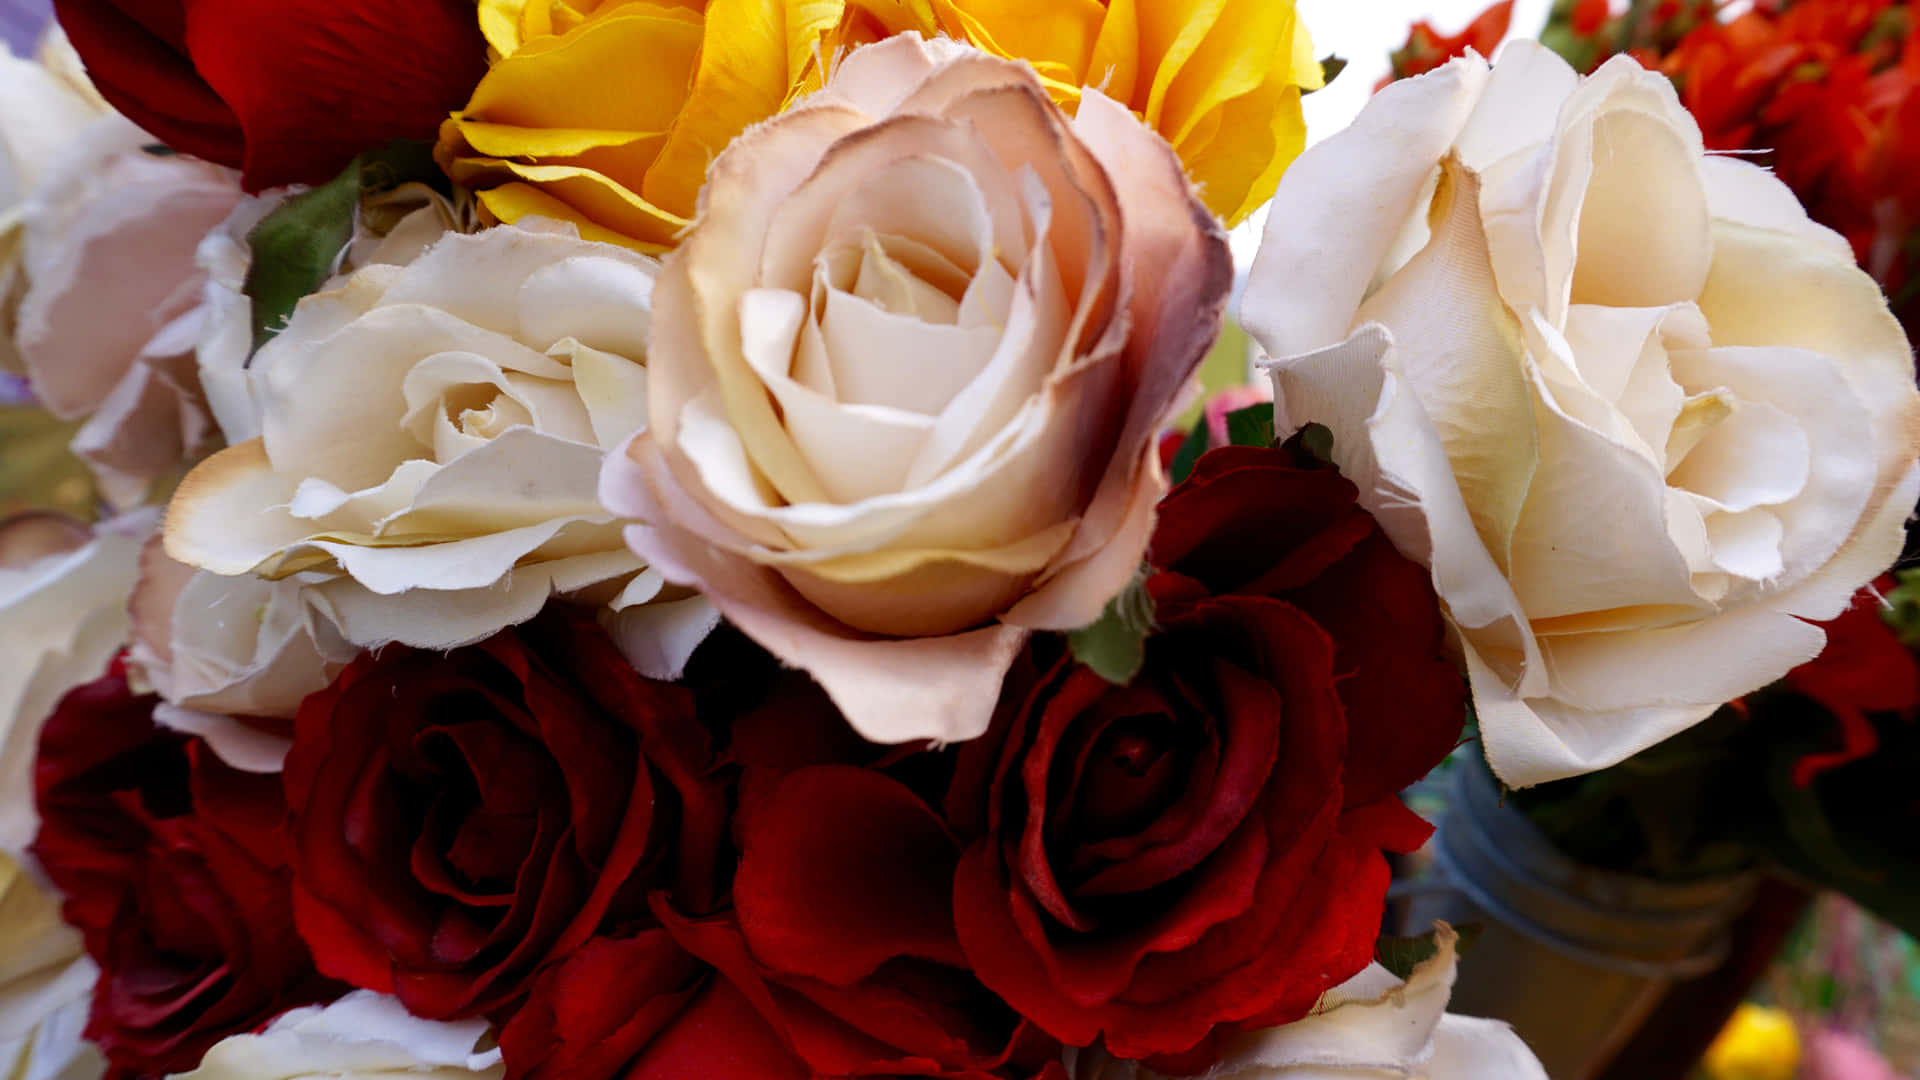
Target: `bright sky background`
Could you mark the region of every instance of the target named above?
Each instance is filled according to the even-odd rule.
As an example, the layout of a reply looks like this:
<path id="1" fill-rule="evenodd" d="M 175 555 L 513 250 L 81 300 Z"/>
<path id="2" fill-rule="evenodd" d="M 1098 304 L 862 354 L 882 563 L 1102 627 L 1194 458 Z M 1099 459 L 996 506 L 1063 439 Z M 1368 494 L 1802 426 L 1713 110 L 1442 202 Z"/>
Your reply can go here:
<path id="1" fill-rule="evenodd" d="M 1338 54 L 1350 64 L 1333 84 L 1307 98 L 1304 105 L 1310 144 L 1346 126 L 1363 106 L 1373 87 L 1389 70 L 1389 54 L 1405 42 L 1412 23 L 1425 18 L 1444 34 L 1453 34 L 1466 27 L 1492 0 L 1297 0 L 1297 9 L 1311 31 L 1318 55 Z M 1544 24 L 1552 0 L 1517 0 L 1512 24 L 1515 35 L 1531 36 Z M 1234 231 L 1231 238 L 1237 264 L 1246 268 L 1256 250 L 1265 218 L 1264 209 Z"/>

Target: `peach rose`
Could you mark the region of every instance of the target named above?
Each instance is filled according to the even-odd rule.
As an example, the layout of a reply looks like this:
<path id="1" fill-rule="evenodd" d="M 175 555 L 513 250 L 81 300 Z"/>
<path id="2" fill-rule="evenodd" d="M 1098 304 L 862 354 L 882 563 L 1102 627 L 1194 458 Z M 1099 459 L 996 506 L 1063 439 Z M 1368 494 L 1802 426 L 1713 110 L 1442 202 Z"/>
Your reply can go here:
<path id="1" fill-rule="evenodd" d="M 699 586 L 744 633 L 819 680 L 862 734 L 880 741 L 969 739 L 985 729 L 1006 666 L 1030 629 L 1068 630 L 1091 622 L 1137 570 L 1165 482 L 1152 445 L 1217 331 L 1232 274 L 1223 232 L 1195 196 L 1171 148 L 1123 107 L 1092 91 L 1069 121 L 1028 67 L 954 44 L 906 35 L 852 52 L 823 91 L 738 139 L 714 163 L 695 227 L 661 273 L 648 392 L 649 428 L 608 457 L 602 500 L 646 523 L 628 530 L 629 543 L 670 579 Z"/>

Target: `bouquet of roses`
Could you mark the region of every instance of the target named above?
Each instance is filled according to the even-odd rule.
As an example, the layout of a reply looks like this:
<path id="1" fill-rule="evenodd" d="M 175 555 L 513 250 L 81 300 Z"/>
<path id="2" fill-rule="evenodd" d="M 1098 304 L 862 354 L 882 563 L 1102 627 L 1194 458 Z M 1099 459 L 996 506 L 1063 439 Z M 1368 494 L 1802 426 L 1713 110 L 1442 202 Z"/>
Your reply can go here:
<path id="1" fill-rule="evenodd" d="M 1920 486 L 1920 396 L 1901 329 L 1847 247 L 1759 168 L 1710 155 L 1667 80 L 1622 57 L 1587 77 L 1525 42 L 1387 87 L 1351 127 L 1305 152 L 1299 101 L 1324 75 L 1290 3 L 702 2 L 59 0 L 63 33 L 0 77 L 0 135 L 12 181 L 0 292 L 22 423 L 71 449 L 23 472 L 83 484 L 98 521 L 28 511 L 0 529 L 0 1066 L 36 1077 L 948 1078 L 954 1080 L 1544 1075 L 1503 1025 L 1444 1015 L 1455 939 L 1379 940 L 1389 864 L 1431 831 L 1397 796 L 1457 746 L 1470 701 L 1492 766 L 1515 788 L 1604 767 L 1670 736 L 1818 654 L 1828 620 L 1895 559 Z M 1223 227 L 1272 202 L 1241 310 L 1276 393 L 1170 439 L 1235 282 Z"/>

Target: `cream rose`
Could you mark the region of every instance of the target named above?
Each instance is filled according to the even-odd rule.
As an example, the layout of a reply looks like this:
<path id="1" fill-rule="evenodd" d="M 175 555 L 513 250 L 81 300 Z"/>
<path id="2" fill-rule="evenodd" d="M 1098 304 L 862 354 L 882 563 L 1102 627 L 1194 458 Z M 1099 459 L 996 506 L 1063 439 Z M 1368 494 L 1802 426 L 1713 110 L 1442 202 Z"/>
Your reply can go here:
<path id="1" fill-rule="evenodd" d="M 1194 196 L 1171 149 L 1124 108 L 1091 91 L 1071 122 L 1051 102 L 1030 67 L 908 34 L 851 52 L 823 91 L 738 139 L 713 163 L 696 224 L 663 271 L 646 432 L 609 458 L 602 499 L 645 523 L 629 532 L 631 543 L 672 580 L 698 585 L 748 636 L 818 679 L 861 733 L 879 741 L 967 739 L 985 730 L 1006 666 L 1030 629 L 1070 629 L 1092 621 L 1137 570 L 1164 483 L 1152 442 L 1216 332 L 1231 274 L 1223 233 Z"/>
<path id="2" fill-rule="evenodd" d="M 284 330 L 254 355 L 249 377 L 262 435 L 209 458 L 183 481 L 167 513 L 166 554 L 214 574 L 304 578 L 307 597 L 356 646 L 459 647 L 534 616 L 552 593 L 571 594 L 643 620 L 663 617 L 648 602 L 674 599 L 667 622 L 711 626 L 703 605 L 670 591 L 621 540 L 619 520 L 595 499 L 602 450 L 617 444 L 645 423 L 647 339 L 655 263 L 620 248 L 581 240 L 570 230 L 503 227 L 472 236 L 450 235 L 405 266 L 371 265 L 301 302 Z M 687 649 L 648 657 L 653 674 L 671 675 Z"/>
<path id="3" fill-rule="evenodd" d="M 1830 618 L 1897 556 L 1920 483 L 1920 403 L 1905 335 L 1842 238 L 1812 223 L 1785 187 L 1752 164 L 1704 154 L 1699 130 L 1666 79 L 1622 57 L 1583 80 L 1544 47 L 1516 42 L 1493 69 L 1475 56 L 1384 90 L 1349 129 L 1308 152 L 1283 181 L 1244 301 L 1243 321 L 1270 355 L 1283 426 L 1317 422 L 1332 428 L 1335 459 L 1405 555 L 1427 563 L 1463 651 L 1489 761 L 1505 783 L 1519 787 L 1602 768 L 1681 730 L 1819 653 L 1825 636 L 1807 621 Z"/>
<path id="4" fill-rule="evenodd" d="M 251 300 L 243 290 L 253 260 L 248 240 L 253 229 L 303 187 L 278 189 L 245 199 L 198 244 L 195 263 L 207 274 L 202 300 L 206 313 L 197 345 L 198 374 L 212 414 L 230 445 L 260 436 L 260 425 L 250 386 L 249 363 L 254 345 Z M 345 274 L 375 264 L 404 265 L 418 257 L 449 231 L 475 232 L 471 205 L 464 196 L 451 200 L 421 183 L 410 183 L 365 199 L 355 217 L 352 240 L 340 255 L 336 273 Z"/>
<path id="5" fill-rule="evenodd" d="M 85 954 L 80 934 L 63 922 L 58 895 L 33 877 L 22 863 L 0 851 L 0 1076 L 22 1080 L 93 1080 L 105 1074 L 105 1058 L 82 1037 L 98 968 Z"/>
<path id="6" fill-rule="evenodd" d="M 164 700 L 153 713 L 160 724 L 201 736 L 228 765 L 249 772 L 278 772 L 291 745 L 291 724 L 277 726 L 260 722 L 273 719 L 291 721 L 305 697 L 324 688 L 359 653 L 312 601 L 300 577 L 275 581 L 248 575 L 226 576 L 193 569 L 166 556 L 160 536 L 151 537 L 141 551 L 139 577 L 127 606 L 131 617 L 128 675 L 138 691 L 156 693 Z"/>
<path id="7" fill-rule="evenodd" d="M 179 469 L 217 443 L 195 370 L 195 349 L 203 316 L 199 300 L 204 277 L 193 262 L 200 240 L 242 200 L 237 173 L 192 158 L 148 153 L 152 138 L 120 116 L 108 114 L 87 127 L 44 171 L 24 210 L 24 291 L 20 300 L 14 342 L 35 394 L 57 417 L 86 421 L 74 438 L 73 451 L 92 466 L 104 495 L 119 507 L 145 501 L 152 482 Z"/>
<path id="8" fill-rule="evenodd" d="M 20 855 L 33 840 L 38 821 L 33 802 L 33 765 L 43 722 L 70 688 L 100 677 L 128 635 L 126 604 L 135 580 L 140 545 L 153 520 L 150 510 L 93 530 L 57 521 L 50 515 L 25 515 L 0 522 L 0 792 L 0 851 Z"/>
<path id="9" fill-rule="evenodd" d="M 1206 1074 L 1206 1080 L 1530 1080 L 1546 1080 L 1545 1068 L 1506 1023 L 1445 1013 L 1457 972 L 1456 935 L 1443 925 L 1437 932 L 1439 951 L 1402 980 L 1377 963 L 1322 997 L 1310 1015 L 1288 1025 L 1233 1036 L 1222 1047 L 1222 1061 Z M 1113 1061 L 1094 1050 L 1074 1070 L 1075 1080 L 1160 1080 L 1159 1075 L 1136 1063 Z"/>
<path id="10" fill-rule="evenodd" d="M 229 1036 L 209 1049 L 197 1070 L 173 1075 L 181 1080 L 371 1080 L 381 1077 L 411 1080 L 501 1080 L 505 1075 L 501 1052 L 494 1046 L 485 1021 L 435 1022 L 414 1017 L 393 997 L 362 990 L 353 992 L 328 1005 L 295 1009 L 281 1015 L 260 1032 Z"/>

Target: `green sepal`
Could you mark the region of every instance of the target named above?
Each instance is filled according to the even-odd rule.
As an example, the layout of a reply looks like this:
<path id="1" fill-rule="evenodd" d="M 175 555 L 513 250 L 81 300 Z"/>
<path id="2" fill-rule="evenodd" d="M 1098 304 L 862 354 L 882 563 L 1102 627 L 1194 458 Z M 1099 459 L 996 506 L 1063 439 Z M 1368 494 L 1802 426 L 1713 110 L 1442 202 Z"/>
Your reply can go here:
<path id="1" fill-rule="evenodd" d="M 281 331 L 300 299 L 314 292 L 332 275 L 353 236 L 355 217 L 364 193 L 387 190 L 415 180 L 444 185 L 444 179 L 433 162 L 428 143 L 398 139 L 382 148 L 361 154 L 331 181 L 293 196 L 254 226 L 246 240 L 253 256 L 242 289 L 251 301 L 252 347 L 256 350 Z"/>
<path id="2" fill-rule="evenodd" d="M 1126 685 L 1138 674 L 1144 662 L 1145 642 L 1153 627 L 1155 604 L 1146 587 L 1147 569 L 1143 566 L 1124 590 L 1110 600 L 1098 620 L 1066 635 L 1075 660 L 1115 685 Z"/>
<path id="3" fill-rule="evenodd" d="M 1403 937 L 1383 934 L 1376 941 L 1375 960 L 1403 981 L 1410 978 L 1415 969 L 1439 953 L 1438 929 L 1413 937 Z M 1457 956 L 1464 957 L 1484 931 L 1484 924 L 1475 922 L 1462 925 L 1454 928 L 1457 938 L 1455 950 Z"/>

